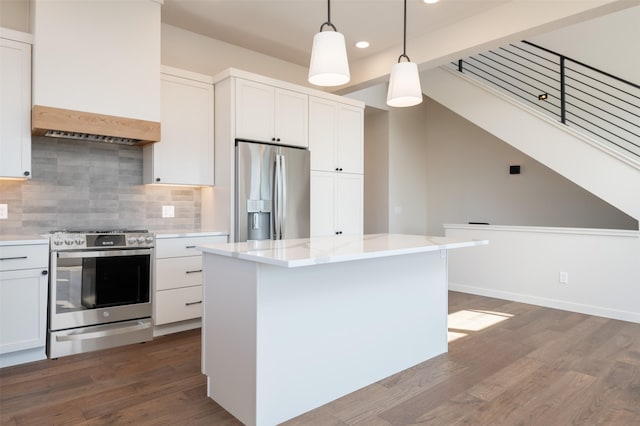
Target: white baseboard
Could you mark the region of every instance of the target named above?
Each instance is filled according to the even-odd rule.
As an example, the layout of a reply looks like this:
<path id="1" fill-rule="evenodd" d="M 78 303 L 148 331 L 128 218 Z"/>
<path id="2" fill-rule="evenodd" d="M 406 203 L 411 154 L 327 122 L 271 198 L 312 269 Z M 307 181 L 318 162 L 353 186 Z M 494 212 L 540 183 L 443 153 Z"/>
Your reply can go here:
<path id="1" fill-rule="evenodd" d="M 156 337 L 168 334 L 180 332 L 189 330 L 197 328 L 201 328 L 202 323 L 200 318 L 195 319 L 183 321 L 180 322 L 162 325 L 158 325 L 154 327 L 153 336 Z"/>
<path id="2" fill-rule="evenodd" d="M 568 311 L 597 316 L 636 323 L 640 323 L 640 313 L 616 310 L 590 305 L 585 305 L 554 299 L 545 298 L 526 294 L 514 293 L 491 289 L 460 284 L 449 282 L 449 290 L 512 301 Z"/>
<path id="3" fill-rule="evenodd" d="M 46 359 L 45 346 L 41 347 L 35 348 L 19 351 L 6 353 L 0 355 L 0 368 L 32 362 Z"/>

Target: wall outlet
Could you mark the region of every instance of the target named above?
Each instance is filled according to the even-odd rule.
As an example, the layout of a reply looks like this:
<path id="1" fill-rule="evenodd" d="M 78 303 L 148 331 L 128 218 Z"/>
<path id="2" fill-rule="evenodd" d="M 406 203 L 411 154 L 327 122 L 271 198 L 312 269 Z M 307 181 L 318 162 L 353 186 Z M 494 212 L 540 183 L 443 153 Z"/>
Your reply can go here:
<path id="1" fill-rule="evenodd" d="M 559 275 L 559 283 L 564 284 L 568 284 L 568 272 L 560 272 Z"/>
<path id="2" fill-rule="evenodd" d="M 162 217 L 165 218 L 171 218 L 175 217 L 175 207 L 171 205 L 166 205 L 168 206 L 162 206 Z"/>
<path id="3" fill-rule="evenodd" d="M 0 204 L 0 219 L 8 219 L 8 204 Z"/>

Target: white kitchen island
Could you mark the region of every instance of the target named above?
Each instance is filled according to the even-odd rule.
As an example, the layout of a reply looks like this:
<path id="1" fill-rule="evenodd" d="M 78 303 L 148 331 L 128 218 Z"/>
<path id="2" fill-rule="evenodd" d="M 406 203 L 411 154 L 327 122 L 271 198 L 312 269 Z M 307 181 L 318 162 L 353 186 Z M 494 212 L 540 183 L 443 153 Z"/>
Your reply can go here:
<path id="1" fill-rule="evenodd" d="M 410 235 L 380 234 L 208 245 L 202 246 L 204 277 L 203 346 L 202 369 L 207 378 L 209 396 L 246 425 L 275 425 L 447 351 L 447 250 L 488 244 L 487 241 L 464 241 L 447 238 Z"/>

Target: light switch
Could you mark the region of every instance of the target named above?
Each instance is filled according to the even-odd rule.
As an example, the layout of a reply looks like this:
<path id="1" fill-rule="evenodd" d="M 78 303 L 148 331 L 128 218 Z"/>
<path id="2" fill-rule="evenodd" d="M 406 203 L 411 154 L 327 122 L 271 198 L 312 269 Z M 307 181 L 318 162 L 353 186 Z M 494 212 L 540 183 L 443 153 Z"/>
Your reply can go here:
<path id="1" fill-rule="evenodd" d="M 8 204 L 0 204 L 0 219 L 8 219 Z"/>

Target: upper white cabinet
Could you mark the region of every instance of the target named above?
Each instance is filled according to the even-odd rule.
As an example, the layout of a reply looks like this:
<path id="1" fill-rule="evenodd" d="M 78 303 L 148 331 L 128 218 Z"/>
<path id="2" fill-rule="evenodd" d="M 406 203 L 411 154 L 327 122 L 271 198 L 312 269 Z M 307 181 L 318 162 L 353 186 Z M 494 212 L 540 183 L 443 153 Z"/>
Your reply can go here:
<path id="1" fill-rule="evenodd" d="M 362 174 L 364 169 L 363 164 L 364 135 L 363 108 L 319 98 L 309 97 L 309 146 L 311 153 L 311 170 L 336 171 L 350 173 Z"/>
<path id="2" fill-rule="evenodd" d="M 244 79 L 236 79 L 236 138 L 278 143 L 277 144 L 308 147 L 308 95 Z"/>
<path id="3" fill-rule="evenodd" d="M 25 178 L 31 177 L 31 129 L 30 125 L 31 107 L 31 44 L 6 37 L 22 34 L 0 28 L 0 177 Z"/>
<path id="4" fill-rule="evenodd" d="M 212 78 L 207 76 L 163 66 L 161 81 L 161 91 L 162 129 L 160 142 L 144 146 L 144 183 L 210 186 L 214 184 L 214 90 Z"/>
<path id="5" fill-rule="evenodd" d="M 155 122 L 160 122 L 160 54 L 161 2 L 153 0 L 129 1 L 96 0 L 90 1 L 62 1 L 34 0 L 32 8 L 34 43 L 33 104 L 42 106 L 122 117 Z"/>

